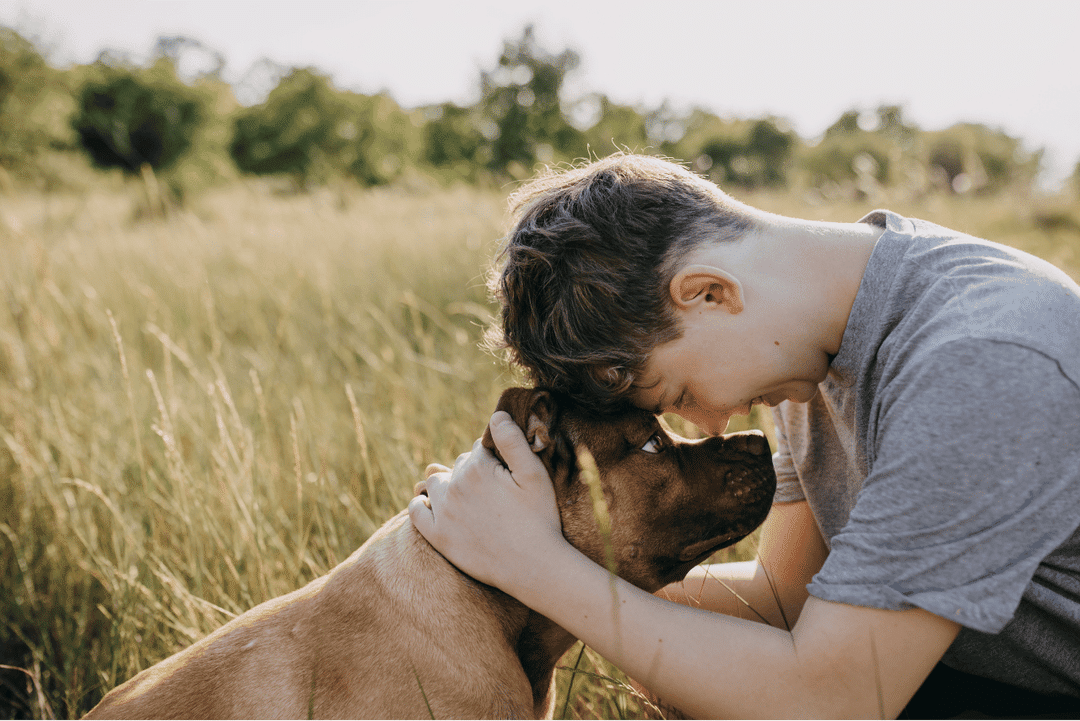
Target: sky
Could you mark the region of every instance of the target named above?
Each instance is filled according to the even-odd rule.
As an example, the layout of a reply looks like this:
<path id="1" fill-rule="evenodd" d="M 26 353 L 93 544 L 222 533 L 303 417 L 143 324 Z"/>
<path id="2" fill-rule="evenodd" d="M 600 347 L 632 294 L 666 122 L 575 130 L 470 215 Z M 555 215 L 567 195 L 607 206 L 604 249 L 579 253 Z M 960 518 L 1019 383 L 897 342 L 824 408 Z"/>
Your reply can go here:
<path id="1" fill-rule="evenodd" d="M 333 77 L 337 86 L 366 93 L 387 91 L 406 108 L 451 100 L 466 105 L 477 100 L 479 70 L 495 65 L 505 39 L 519 37 L 525 25 L 533 22 L 540 43 L 552 52 L 571 47 L 581 55 L 581 66 L 567 82 L 571 97 L 597 91 L 618 102 L 653 108 L 664 102 L 677 109 L 698 105 L 726 117 L 785 117 L 802 137 L 814 139 L 847 109 L 872 110 L 882 104 L 902 104 L 907 118 L 928 131 L 963 121 L 981 122 L 1023 139 L 1027 149 L 1045 148 L 1046 186 L 1055 187 L 1080 162 L 1080 3 L 1073 0 L 705 0 L 604 1 L 363 0 L 0 0 L 0 23 L 39 38 L 54 65 L 91 62 L 106 47 L 145 58 L 159 35 L 188 35 L 226 55 L 225 79 L 235 83 L 262 57 L 289 66 L 316 66 Z"/>

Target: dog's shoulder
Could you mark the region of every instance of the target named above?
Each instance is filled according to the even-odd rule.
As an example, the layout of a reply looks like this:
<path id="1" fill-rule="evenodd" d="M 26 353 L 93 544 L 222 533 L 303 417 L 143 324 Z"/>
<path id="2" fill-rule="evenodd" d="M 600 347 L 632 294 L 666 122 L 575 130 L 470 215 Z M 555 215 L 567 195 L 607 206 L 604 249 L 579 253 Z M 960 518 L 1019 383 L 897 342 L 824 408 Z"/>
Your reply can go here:
<path id="1" fill-rule="evenodd" d="M 407 511 L 402 511 L 388 521 L 345 561 L 330 572 L 322 594 L 327 597 L 325 603 L 340 595 L 343 601 L 355 606 L 358 595 L 371 596 L 380 607 L 389 607 L 398 616 L 416 615 L 432 619 L 432 610 L 437 607 L 478 609 L 481 617 L 494 617 L 502 624 L 516 625 L 527 617 L 528 610 L 495 588 L 480 583 L 462 573 L 433 548 L 412 524 Z"/>
<path id="2" fill-rule="evenodd" d="M 333 668 L 346 658 L 356 674 L 369 680 L 364 692 L 370 695 L 374 684 L 384 704 L 413 703 L 419 687 L 433 703 L 451 703 L 452 708 L 432 709 L 435 713 L 456 716 L 531 714 L 531 689 L 513 649 L 529 611 L 511 598 L 462 574 L 431 547 L 403 512 L 388 521 L 364 545 L 328 574 L 325 586 L 319 591 L 317 641 L 322 662 Z M 339 688 L 331 678 L 319 678 L 328 685 L 319 696 L 346 704 L 357 691 L 355 679 L 343 679 Z M 493 702 L 498 708 L 478 708 L 475 704 Z M 388 668 L 404 665 L 398 673 L 388 674 Z"/>

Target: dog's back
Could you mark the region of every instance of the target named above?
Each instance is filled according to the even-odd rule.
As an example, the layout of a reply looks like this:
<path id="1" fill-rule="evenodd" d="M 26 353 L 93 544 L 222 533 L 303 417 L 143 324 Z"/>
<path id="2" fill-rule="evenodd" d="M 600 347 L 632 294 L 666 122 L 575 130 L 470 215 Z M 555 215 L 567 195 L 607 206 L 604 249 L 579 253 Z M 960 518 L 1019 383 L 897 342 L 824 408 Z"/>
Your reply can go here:
<path id="1" fill-rule="evenodd" d="M 523 607 L 507 608 L 491 603 L 491 592 L 459 573 L 425 542 L 403 512 L 383 525 L 361 548 L 331 572 L 299 590 L 253 608 L 189 648 L 144 671 L 108 694 L 86 718 L 334 718 L 520 717 L 535 716 L 533 692 L 505 630 L 520 624 Z"/>

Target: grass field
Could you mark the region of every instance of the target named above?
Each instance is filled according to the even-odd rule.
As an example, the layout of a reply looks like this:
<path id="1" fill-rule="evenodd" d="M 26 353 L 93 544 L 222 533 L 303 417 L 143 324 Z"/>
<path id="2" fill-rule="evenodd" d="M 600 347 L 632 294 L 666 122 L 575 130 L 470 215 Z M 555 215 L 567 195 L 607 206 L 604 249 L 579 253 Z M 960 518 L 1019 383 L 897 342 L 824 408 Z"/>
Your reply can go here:
<path id="1" fill-rule="evenodd" d="M 112 180 L 95 190 L 49 194 L 7 189 L 0 199 L 0 660 L 0 717 L 74 717 L 86 712 L 108 689 L 262 601 L 295 589 L 344 560 L 381 523 L 405 506 L 428 461 L 450 462 L 479 436 L 502 388 L 518 380 L 512 371 L 476 346 L 493 309 L 486 296 L 483 273 L 504 230 L 504 194 L 463 188 L 400 187 L 366 191 L 344 187 L 301 195 L 281 195 L 262 183 L 240 183 L 208 193 L 165 218 L 144 215 L 146 186 Z M 1054 262 L 1080 279 L 1080 206 L 1069 198 L 899 198 L 823 204 L 779 193 L 742 198 L 764 209 L 811 218 L 853 221 L 878 204 L 1020 247 Z M 639 717 L 644 709 L 616 671 L 586 649 L 569 694 L 570 671 L 560 671 L 557 711 L 573 717 Z M 742 558 L 753 552 L 751 538 L 728 555 Z M 572 667 L 582 652 L 578 646 L 564 660 Z"/>

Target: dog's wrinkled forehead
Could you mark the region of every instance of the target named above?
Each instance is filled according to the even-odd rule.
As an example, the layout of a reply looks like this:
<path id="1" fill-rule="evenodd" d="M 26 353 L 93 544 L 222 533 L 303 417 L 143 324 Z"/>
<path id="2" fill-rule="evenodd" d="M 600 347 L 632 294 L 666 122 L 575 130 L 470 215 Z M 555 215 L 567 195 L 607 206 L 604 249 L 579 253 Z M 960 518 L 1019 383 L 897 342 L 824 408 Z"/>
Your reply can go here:
<path id="1" fill-rule="evenodd" d="M 575 410 L 565 414 L 564 422 L 559 430 L 566 433 L 576 444 L 595 445 L 602 447 L 617 444 L 642 442 L 662 428 L 656 417 L 644 410 L 633 409 L 619 414 L 600 417 L 590 416 L 583 412 Z"/>
<path id="2" fill-rule="evenodd" d="M 562 394 L 544 389 L 508 388 L 501 396 L 497 409 L 508 412 L 523 432 L 533 451 L 543 456 L 549 464 L 561 464 L 569 461 L 576 456 L 576 449 L 583 446 L 595 456 L 606 456 L 630 445 L 639 445 L 661 429 L 655 416 L 645 411 L 628 406 L 621 413 L 597 415 L 577 404 Z M 499 455 L 490 434 L 490 427 L 485 433 L 483 444 Z"/>

